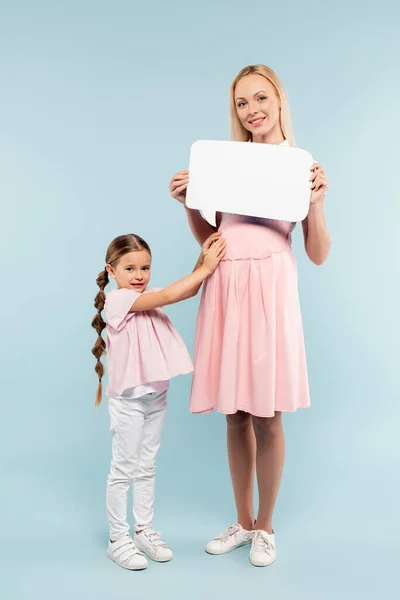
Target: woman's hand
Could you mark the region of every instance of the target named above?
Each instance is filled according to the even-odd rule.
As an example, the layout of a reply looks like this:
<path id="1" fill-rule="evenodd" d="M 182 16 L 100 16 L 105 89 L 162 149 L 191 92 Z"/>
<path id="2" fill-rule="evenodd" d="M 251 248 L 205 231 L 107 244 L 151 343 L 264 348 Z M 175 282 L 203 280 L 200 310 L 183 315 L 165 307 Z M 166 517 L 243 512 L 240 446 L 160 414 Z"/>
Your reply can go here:
<path id="1" fill-rule="evenodd" d="M 325 174 L 323 167 L 318 163 L 314 163 L 311 169 L 311 176 L 309 181 L 311 182 L 311 197 L 310 201 L 311 205 L 318 205 L 322 203 L 329 187 Z"/>
<path id="2" fill-rule="evenodd" d="M 221 235 L 222 234 L 218 232 L 211 235 L 206 241 L 203 245 L 202 253 L 203 259 L 203 267 L 209 271 L 209 274 L 212 274 L 216 269 L 220 262 L 224 258 L 226 251 L 226 242 Z"/>
<path id="3" fill-rule="evenodd" d="M 170 193 L 172 197 L 180 202 L 185 205 L 186 199 L 186 191 L 189 181 L 189 170 L 179 171 L 179 172 L 173 176 L 169 184 Z"/>

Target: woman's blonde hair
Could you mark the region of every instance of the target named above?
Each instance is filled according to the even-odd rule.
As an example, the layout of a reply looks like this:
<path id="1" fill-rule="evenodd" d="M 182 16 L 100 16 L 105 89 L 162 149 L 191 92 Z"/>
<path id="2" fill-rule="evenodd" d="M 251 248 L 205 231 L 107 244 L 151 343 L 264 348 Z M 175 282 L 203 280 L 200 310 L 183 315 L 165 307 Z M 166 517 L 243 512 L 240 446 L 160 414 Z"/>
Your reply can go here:
<path id="1" fill-rule="evenodd" d="M 230 89 L 230 120 L 231 138 L 235 141 L 248 141 L 252 139 L 252 135 L 241 123 L 237 113 L 235 98 L 235 92 L 238 82 L 243 78 L 249 75 L 256 74 L 263 76 L 274 86 L 280 103 L 280 124 L 283 135 L 290 145 L 294 147 L 295 143 L 292 126 L 288 101 L 286 93 L 282 84 L 274 71 L 265 65 L 258 64 L 248 66 L 242 69 L 235 78 Z"/>

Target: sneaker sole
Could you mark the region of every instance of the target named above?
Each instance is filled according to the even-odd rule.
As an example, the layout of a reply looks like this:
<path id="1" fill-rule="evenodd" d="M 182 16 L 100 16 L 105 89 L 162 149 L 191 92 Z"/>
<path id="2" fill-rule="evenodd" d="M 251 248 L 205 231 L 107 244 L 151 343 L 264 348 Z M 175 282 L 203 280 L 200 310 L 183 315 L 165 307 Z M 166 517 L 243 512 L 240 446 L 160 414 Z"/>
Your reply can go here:
<path id="1" fill-rule="evenodd" d="M 151 560 L 154 562 L 164 563 L 169 562 L 172 560 L 173 556 L 170 557 L 172 558 L 163 559 L 155 557 L 153 557 L 144 550 L 137 545 L 138 550 L 144 554 Z"/>
<path id="2" fill-rule="evenodd" d="M 205 549 L 206 553 L 210 554 L 211 555 L 221 555 L 229 553 L 241 547 L 252 544 L 250 539 L 249 541 L 247 541 L 235 546 L 232 548 L 228 550 L 222 551 L 212 551 Z"/>
<path id="3" fill-rule="evenodd" d="M 269 563 L 265 565 L 261 565 L 255 564 L 252 562 L 250 557 L 249 556 L 249 560 L 251 564 L 251 565 L 257 568 L 263 568 L 267 567 L 271 565 L 275 562 L 276 558 L 275 558 Z"/>
<path id="4" fill-rule="evenodd" d="M 135 567 L 130 567 L 120 562 L 109 553 L 107 551 L 107 557 L 114 562 L 119 566 L 127 570 L 135 570 L 133 571 L 145 570 L 147 567 L 147 565 Z"/>

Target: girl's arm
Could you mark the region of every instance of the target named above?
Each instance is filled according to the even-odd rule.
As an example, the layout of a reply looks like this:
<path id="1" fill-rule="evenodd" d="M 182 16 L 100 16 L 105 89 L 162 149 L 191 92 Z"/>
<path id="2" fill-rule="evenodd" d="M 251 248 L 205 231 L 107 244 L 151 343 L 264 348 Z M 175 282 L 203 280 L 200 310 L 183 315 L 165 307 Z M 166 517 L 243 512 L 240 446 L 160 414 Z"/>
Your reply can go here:
<path id="1" fill-rule="evenodd" d="M 194 268 L 193 271 L 194 272 L 202 266 L 204 262 L 204 259 L 211 247 L 211 245 L 221 237 L 221 233 L 215 232 L 207 238 L 203 245 L 202 250 Z M 193 292 L 188 294 L 184 299 L 195 296 L 198 292 L 201 286 L 201 282 L 198 287 Z"/>
<path id="2" fill-rule="evenodd" d="M 132 312 L 145 311 L 168 305 L 173 304 L 196 295 L 203 281 L 214 272 L 225 253 L 225 242 L 221 237 L 217 241 L 211 240 L 209 249 L 204 254 L 204 248 L 196 265 L 195 270 L 189 275 L 158 292 L 143 294 L 136 300 L 130 310 Z M 218 233 L 211 237 L 218 236 Z M 204 245 L 208 244 L 208 239 Z"/>
<path id="3" fill-rule="evenodd" d="M 311 170 L 312 171 L 310 179 L 312 192 L 311 193 L 310 209 L 307 217 L 303 222 L 303 233 L 306 252 L 311 261 L 320 266 L 327 258 L 330 250 L 331 242 L 329 233 L 327 229 L 324 213 L 324 199 L 328 189 L 328 185 L 323 168 L 320 164 L 314 163 Z"/>

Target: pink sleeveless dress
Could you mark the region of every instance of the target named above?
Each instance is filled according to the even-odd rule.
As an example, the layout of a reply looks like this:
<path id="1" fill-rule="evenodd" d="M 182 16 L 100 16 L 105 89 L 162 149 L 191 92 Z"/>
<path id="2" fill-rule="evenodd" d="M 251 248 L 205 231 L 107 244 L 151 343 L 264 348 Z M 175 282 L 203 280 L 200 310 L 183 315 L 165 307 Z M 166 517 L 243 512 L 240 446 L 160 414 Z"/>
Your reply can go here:
<path id="1" fill-rule="evenodd" d="M 301 314 L 299 305 L 296 261 L 291 249 L 291 233 L 295 224 L 281 221 L 227 214 L 223 214 L 220 229 L 227 243 L 227 252 L 216 271 L 204 284 L 197 322 L 194 361 L 195 367 L 191 394 L 190 407 L 191 413 L 206 413 L 215 409 L 227 415 L 243 410 L 255 416 L 270 417 L 277 411 L 294 411 L 298 408 L 309 406 L 309 391 Z"/>

